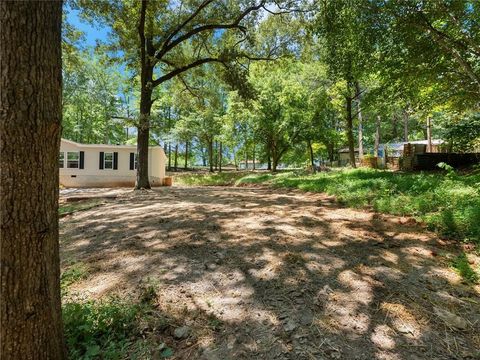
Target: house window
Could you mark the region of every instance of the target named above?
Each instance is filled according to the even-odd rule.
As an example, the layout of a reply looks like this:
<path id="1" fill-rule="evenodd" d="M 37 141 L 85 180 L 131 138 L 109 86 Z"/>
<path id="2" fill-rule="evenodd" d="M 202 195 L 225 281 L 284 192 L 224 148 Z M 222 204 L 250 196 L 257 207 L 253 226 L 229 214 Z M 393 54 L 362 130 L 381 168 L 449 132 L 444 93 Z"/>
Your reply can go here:
<path id="1" fill-rule="evenodd" d="M 79 152 L 67 152 L 67 168 L 79 168 L 79 161 L 80 155 L 79 157 Z"/>
<path id="2" fill-rule="evenodd" d="M 131 152 L 130 155 L 130 160 L 129 169 L 132 170 L 136 170 L 138 166 L 138 154 Z"/>
<path id="3" fill-rule="evenodd" d="M 104 169 L 113 169 L 114 157 L 113 153 L 109 153 L 105 152 L 104 155 Z"/>
<path id="4" fill-rule="evenodd" d="M 59 155 L 59 168 L 64 168 L 65 157 L 65 153 L 64 152 L 60 152 Z"/>

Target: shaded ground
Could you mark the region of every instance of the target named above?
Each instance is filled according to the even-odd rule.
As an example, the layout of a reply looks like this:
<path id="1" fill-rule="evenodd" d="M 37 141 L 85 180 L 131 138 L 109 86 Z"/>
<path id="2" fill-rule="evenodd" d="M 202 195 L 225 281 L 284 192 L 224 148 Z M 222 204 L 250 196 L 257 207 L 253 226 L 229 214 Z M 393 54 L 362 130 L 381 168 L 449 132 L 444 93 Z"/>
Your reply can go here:
<path id="1" fill-rule="evenodd" d="M 149 191 L 116 191 L 117 198 L 98 207 L 70 215 L 61 220 L 61 251 L 63 267 L 78 261 L 88 266 L 88 277 L 70 285 L 71 297 L 100 298 L 113 294 L 127 297 L 138 292 L 146 284 L 155 284 L 155 303 L 159 311 L 171 320 L 171 327 L 162 330 L 168 345 L 175 350 L 175 357 L 181 359 L 448 359 L 478 358 L 480 346 L 480 289 L 464 283 L 449 265 L 456 253 L 453 245 L 439 239 L 408 219 L 340 207 L 326 195 L 255 188 L 160 188 Z M 183 324 L 189 328 L 188 337 L 175 340 L 167 335 Z"/>

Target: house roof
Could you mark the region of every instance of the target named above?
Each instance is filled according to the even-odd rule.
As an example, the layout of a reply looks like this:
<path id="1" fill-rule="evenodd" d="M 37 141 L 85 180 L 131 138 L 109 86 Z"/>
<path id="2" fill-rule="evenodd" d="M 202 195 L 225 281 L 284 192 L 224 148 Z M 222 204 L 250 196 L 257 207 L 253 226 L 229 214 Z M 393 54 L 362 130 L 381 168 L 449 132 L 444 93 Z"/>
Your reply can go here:
<path id="1" fill-rule="evenodd" d="M 124 145 L 104 144 L 84 144 L 65 139 L 62 138 L 61 141 L 64 142 L 68 143 L 81 147 L 97 147 L 117 149 L 121 148 L 130 149 L 136 149 L 138 145 Z M 150 148 L 163 148 L 160 146 L 150 146 Z"/>
<path id="2" fill-rule="evenodd" d="M 413 141 L 401 142 L 384 144 L 380 144 L 379 148 L 382 149 L 386 147 L 387 147 L 387 149 L 399 150 L 403 150 L 404 145 L 407 144 L 417 144 L 428 145 L 428 140 L 415 140 L 417 141 Z M 432 145 L 440 145 L 444 143 L 445 143 L 445 141 L 440 139 L 432 139 Z"/>
<path id="3" fill-rule="evenodd" d="M 339 152 L 340 153 L 349 153 L 349 148 L 342 148 L 344 149 L 340 149 Z M 359 148 L 354 148 L 354 152 L 359 152 Z"/>

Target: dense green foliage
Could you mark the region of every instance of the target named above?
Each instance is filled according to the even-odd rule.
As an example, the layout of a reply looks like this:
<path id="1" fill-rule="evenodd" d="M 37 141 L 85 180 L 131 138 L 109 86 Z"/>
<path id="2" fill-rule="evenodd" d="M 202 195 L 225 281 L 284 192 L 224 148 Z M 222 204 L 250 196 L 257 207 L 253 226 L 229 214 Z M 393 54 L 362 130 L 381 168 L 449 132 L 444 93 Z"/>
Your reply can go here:
<path id="1" fill-rule="evenodd" d="M 149 121 L 150 144 L 163 144 L 169 158 L 169 169 L 201 164 L 220 171 L 222 165 L 258 161 L 275 170 L 276 165 L 308 166 L 338 159 L 339 148 L 361 149 L 360 156 L 374 153 L 375 144 L 426 139 L 426 119 L 431 117 L 433 138 L 448 140 L 453 151 L 478 151 L 480 135 L 478 131 L 480 81 L 479 8 L 477 2 L 464 0 L 443 2 L 414 0 L 410 1 L 328 0 L 312 3 L 300 0 L 275 2 L 283 6 L 281 10 L 270 1 L 187 2 L 180 5 L 175 1 L 147 2 L 145 36 L 152 52 L 143 64 L 152 70 L 151 81 L 142 83 L 140 77 L 140 39 L 137 28 L 128 24 L 140 19 L 142 3 L 79 0 L 71 2 L 85 20 L 111 29 L 111 36 L 92 49 L 81 49 L 82 34 L 69 25 L 64 29 L 64 75 L 65 79 L 64 136 L 77 141 L 121 143 L 135 140 L 126 138 L 129 128 L 138 125 L 141 88 L 151 94 Z M 241 18 L 243 10 L 251 12 Z"/>

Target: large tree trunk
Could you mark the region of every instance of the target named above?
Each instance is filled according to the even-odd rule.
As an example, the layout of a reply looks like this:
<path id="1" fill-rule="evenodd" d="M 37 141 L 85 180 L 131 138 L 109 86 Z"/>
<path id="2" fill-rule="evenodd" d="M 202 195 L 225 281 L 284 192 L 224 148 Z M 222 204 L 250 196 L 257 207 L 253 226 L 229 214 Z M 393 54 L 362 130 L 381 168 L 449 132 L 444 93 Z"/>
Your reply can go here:
<path id="1" fill-rule="evenodd" d="M 270 153 L 267 158 L 267 170 L 270 170 L 268 171 L 272 170 L 272 163 Z"/>
<path id="2" fill-rule="evenodd" d="M 364 153 L 363 146 L 363 120 L 361 106 L 361 91 L 360 86 L 358 82 L 356 82 L 356 95 L 357 101 L 358 123 L 358 138 L 359 158 L 360 162 L 362 161 Z"/>
<path id="3" fill-rule="evenodd" d="M 58 1 L 39 1 L 11 2 L 1 1 L 0 6 L 0 117 L 0 181 L 1 230 L 0 247 L 0 356 L 1 360 L 32 359 L 66 359 L 61 318 L 60 283 L 58 232 L 58 158 L 60 141 L 62 108 L 61 47 L 61 31 L 62 3 Z"/>
<path id="4" fill-rule="evenodd" d="M 138 157 L 137 170 L 136 189 L 149 189 L 150 187 L 148 172 L 148 156 L 150 121 L 150 109 L 151 105 L 146 102 L 150 101 L 143 98 L 148 98 L 148 95 L 141 95 L 141 112 L 139 120 L 139 124 L 137 138 L 137 147 Z"/>
<path id="5" fill-rule="evenodd" d="M 144 188 L 149 190 L 150 186 L 148 172 L 148 152 L 149 142 L 150 120 L 152 101 L 152 89 L 150 85 L 152 80 L 153 72 L 153 64 L 151 66 L 149 54 L 147 54 L 147 43 L 151 43 L 151 39 L 147 39 L 145 35 L 145 20 L 148 1 L 142 0 L 141 14 L 138 26 L 138 31 L 140 39 L 141 65 L 141 81 L 140 104 L 140 112 L 137 139 L 137 151 L 138 155 L 137 172 L 137 176 L 135 188 L 138 189 Z"/>
<path id="6" fill-rule="evenodd" d="M 349 151 L 349 157 L 350 163 L 353 168 L 356 168 L 355 157 L 355 151 L 354 142 L 353 129 L 352 106 L 352 98 L 350 97 L 346 97 L 346 121 L 347 129 L 346 127 L 348 145 Z"/>

